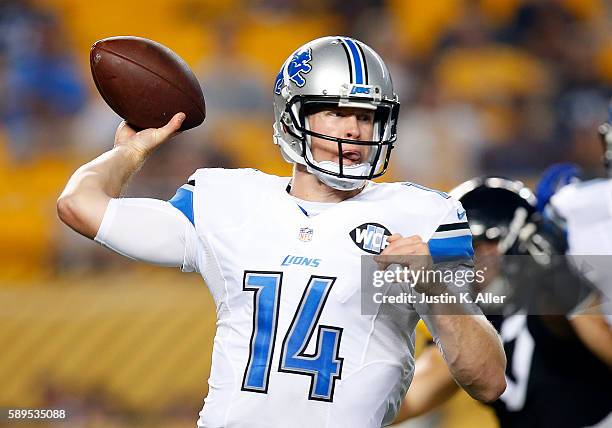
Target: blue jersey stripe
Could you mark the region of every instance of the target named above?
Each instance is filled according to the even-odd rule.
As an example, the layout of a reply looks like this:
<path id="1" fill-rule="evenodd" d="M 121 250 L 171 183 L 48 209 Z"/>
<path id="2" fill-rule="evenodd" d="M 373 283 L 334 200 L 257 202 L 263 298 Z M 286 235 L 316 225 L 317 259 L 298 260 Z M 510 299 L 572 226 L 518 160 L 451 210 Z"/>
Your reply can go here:
<path id="1" fill-rule="evenodd" d="M 180 187 L 177 191 L 173 198 L 168 202 L 171 204 L 185 215 L 190 222 L 194 225 L 193 198 L 193 191 Z"/>
<path id="2" fill-rule="evenodd" d="M 305 216 L 306 215 L 308 217 L 309 217 L 308 213 L 303 207 L 298 204 L 298 206 Z"/>
<path id="3" fill-rule="evenodd" d="M 353 60 L 355 72 L 355 84 L 364 84 L 364 70 L 359 51 L 355 43 L 352 39 L 346 38 L 343 39 L 345 43 L 349 48 Z"/>
<path id="4" fill-rule="evenodd" d="M 434 262 L 464 259 L 470 259 L 473 257 L 474 253 L 472 245 L 472 235 L 463 236 L 435 239 L 430 239 L 428 243 L 431 256 Z"/>

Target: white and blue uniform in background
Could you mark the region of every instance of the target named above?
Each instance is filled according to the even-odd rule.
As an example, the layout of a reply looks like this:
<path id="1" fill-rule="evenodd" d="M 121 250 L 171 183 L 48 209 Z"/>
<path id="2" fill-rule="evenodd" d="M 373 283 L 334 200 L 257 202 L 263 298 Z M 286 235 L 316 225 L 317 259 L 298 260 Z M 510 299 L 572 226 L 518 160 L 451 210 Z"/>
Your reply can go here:
<path id="1" fill-rule="evenodd" d="M 612 325 L 612 305 L 610 299 L 612 299 L 612 179 L 596 179 L 567 185 L 551 198 L 551 204 L 554 210 L 566 223 L 568 239 L 568 249 L 567 254 L 583 269 L 583 273 L 600 289 L 604 296 L 603 311 L 610 325 Z"/>

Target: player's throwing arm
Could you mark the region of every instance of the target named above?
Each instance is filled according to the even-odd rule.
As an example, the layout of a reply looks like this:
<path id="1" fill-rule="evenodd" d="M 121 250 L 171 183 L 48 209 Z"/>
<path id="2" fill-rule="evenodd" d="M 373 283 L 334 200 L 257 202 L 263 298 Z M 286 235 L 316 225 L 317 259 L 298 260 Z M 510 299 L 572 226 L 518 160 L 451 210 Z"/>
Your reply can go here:
<path id="1" fill-rule="evenodd" d="M 120 124 L 117 130 L 113 149 L 82 166 L 73 174 L 59 198 L 57 204 L 58 215 L 62 221 L 79 233 L 92 239 L 96 236 L 110 200 L 119 196 L 132 175 L 141 167 L 150 153 L 170 138 L 174 133 L 178 131 L 185 117 L 184 113 L 177 113 L 164 127 L 157 129 L 148 129 L 137 132 L 124 122 Z"/>

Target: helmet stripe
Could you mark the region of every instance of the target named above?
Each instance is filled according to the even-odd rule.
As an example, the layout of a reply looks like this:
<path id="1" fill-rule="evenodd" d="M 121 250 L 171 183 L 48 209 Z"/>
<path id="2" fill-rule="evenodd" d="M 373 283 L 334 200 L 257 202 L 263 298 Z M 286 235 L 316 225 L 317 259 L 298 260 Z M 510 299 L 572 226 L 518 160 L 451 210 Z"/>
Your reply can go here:
<path id="1" fill-rule="evenodd" d="M 340 38 L 341 44 L 345 52 L 347 58 L 349 70 L 349 82 L 352 83 L 354 82 L 353 71 L 352 61 L 351 56 L 349 49 L 345 43 Z"/>
<path id="2" fill-rule="evenodd" d="M 366 58 L 363 49 L 362 45 L 360 43 L 356 43 L 357 46 L 361 55 L 361 57 L 363 61 L 365 81 L 366 86 L 369 83 L 368 68 Z"/>
<path id="3" fill-rule="evenodd" d="M 348 47 L 349 54 L 352 64 L 352 68 L 354 71 L 354 81 L 351 83 L 360 84 L 365 84 L 365 72 L 363 64 L 363 60 L 360 52 L 356 44 L 352 39 L 348 38 L 343 38 L 342 40 L 344 44 Z"/>

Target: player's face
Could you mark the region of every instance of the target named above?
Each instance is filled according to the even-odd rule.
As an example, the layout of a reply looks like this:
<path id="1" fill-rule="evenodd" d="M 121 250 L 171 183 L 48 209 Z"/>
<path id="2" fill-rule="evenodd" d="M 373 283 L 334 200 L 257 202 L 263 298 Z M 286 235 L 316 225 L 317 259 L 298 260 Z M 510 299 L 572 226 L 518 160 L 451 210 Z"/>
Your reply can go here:
<path id="1" fill-rule="evenodd" d="M 314 113 L 308 116 L 310 128 L 314 132 L 338 138 L 360 141 L 369 141 L 373 140 L 374 118 L 374 111 L 366 109 L 347 107 L 330 107 Z M 342 154 L 340 155 L 337 142 L 311 136 L 311 150 L 314 160 L 318 162 L 325 161 L 331 161 L 339 164 L 341 162 L 345 165 L 355 165 L 363 163 L 367 160 L 370 150 L 369 146 L 346 144 L 342 144 Z"/>

